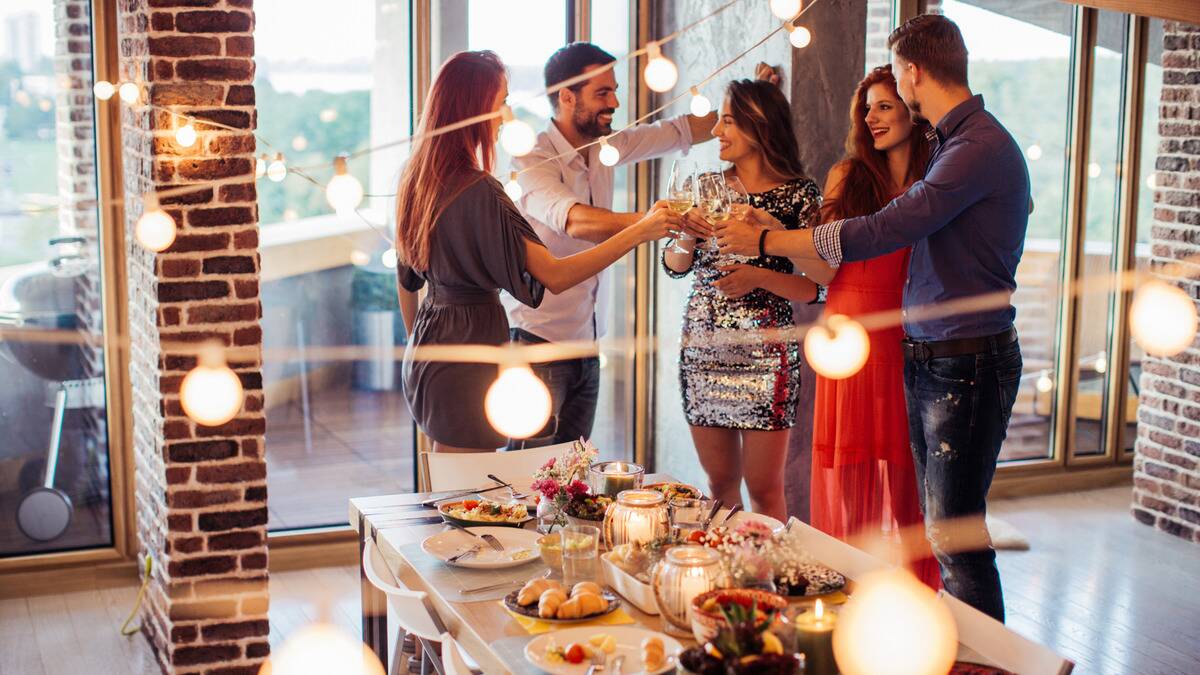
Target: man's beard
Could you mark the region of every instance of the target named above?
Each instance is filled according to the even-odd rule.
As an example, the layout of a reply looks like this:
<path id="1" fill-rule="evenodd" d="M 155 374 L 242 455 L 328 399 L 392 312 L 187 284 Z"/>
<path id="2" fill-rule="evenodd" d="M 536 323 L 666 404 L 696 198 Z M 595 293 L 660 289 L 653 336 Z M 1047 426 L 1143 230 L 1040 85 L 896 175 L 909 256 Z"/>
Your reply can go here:
<path id="1" fill-rule="evenodd" d="M 593 113 L 589 112 L 576 111 L 573 121 L 578 131 L 585 136 L 592 138 L 597 138 L 608 135 L 612 133 L 612 128 L 611 123 L 602 123 L 598 120 L 599 116 L 605 114 L 612 115 L 616 109 L 602 109 Z"/>
<path id="2" fill-rule="evenodd" d="M 921 107 L 919 101 L 914 100 L 906 104 L 909 109 L 914 122 L 915 123 L 927 123 L 928 121 L 921 113 Z"/>

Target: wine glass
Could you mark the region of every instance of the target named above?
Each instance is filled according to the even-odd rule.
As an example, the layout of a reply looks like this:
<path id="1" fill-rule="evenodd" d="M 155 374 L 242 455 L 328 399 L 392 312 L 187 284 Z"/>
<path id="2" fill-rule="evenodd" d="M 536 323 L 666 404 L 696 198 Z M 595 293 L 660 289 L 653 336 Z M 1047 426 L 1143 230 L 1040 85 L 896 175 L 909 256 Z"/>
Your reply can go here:
<path id="1" fill-rule="evenodd" d="M 703 215 L 711 223 L 718 223 L 727 220 L 730 216 L 730 207 L 729 190 L 725 183 L 723 175 L 719 172 L 710 172 L 700 176 L 698 186 L 698 197 Z M 717 237 L 715 233 L 709 240 L 713 250 L 717 250 Z"/>
<path id="2" fill-rule="evenodd" d="M 693 162 L 676 159 L 672 165 L 668 189 L 668 207 L 681 216 L 693 207 L 696 201 L 696 168 Z M 686 255 L 689 251 L 681 246 L 680 242 L 694 240 L 693 236 L 683 231 L 671 244 L 672 250 Z"/>
<path id="3" fill-rule="evenodd" d="M 745 219 L 750 206 L 749 192 L 737 176 L 731 176 L 725 179 L 729 197 L 731 218 L 738 219 Z M 743 262 L 750 259 L 743 256 L 733 256 L 739 261 Z"/>

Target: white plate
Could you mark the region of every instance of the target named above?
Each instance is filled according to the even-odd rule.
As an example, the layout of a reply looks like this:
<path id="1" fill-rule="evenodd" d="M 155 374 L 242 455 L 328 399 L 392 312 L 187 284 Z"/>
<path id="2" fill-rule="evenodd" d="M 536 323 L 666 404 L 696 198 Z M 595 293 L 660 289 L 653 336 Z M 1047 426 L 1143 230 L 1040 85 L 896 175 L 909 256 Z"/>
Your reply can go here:
<path id="1" fill-rule="evenodd" d="M 537 541 L 540 535 L 534 531 L 508 527 L 471 527 L 473 533 L 493 535 L 505 547 L 505 551 L 497 551 L 480 539 L 469 535 L 457 529 L 449 529 L 431 536 L 422 541 L 422 549 L 428 554 L 445 562 L 450 558 L 478 544 L 482 545 L 478 553 L 449 564 L 460 567 L 478 569 L 496 569 L 519 566 L 541 558 Z M 513 555 L 528 550 L 529 556 L 514 559 Z"/>
<path id="2" fill-rule="evenodd" d="M 749 521 L 757 521 L 771 528 L 772 532 L 778 532 L 783 530 L 785 526 L 778 520 L 766 515 L 741 510 L 733 516 L 728 523 L 724 522 L 725 515 L 730 509 L 722 508 L 714 518 L 713 523 L 718 523 L 731 529 L 735 528 L 738 524 Z"/>
<path id="3" fill-rule="evenodd" d="M 562 649 L 574 642 L 586 644 L 592 636 L 600 634 L 612 635 L 617 643 L 616 650 L 607 657 L 609 665 L 619 653 L 625 656 L 622 672 L 626 675 L 655 675 L 674 672 L 677 654 L 684 648 L 676 639 L 661 633 L 645 629 L 626 626 L 592 626 L 556 630 L 541 635 L 528 642 L 525 648 L 525 657 L 530 663 L 552 675 L 584 675 L 590 666 L 590 659 L 579 664 L 551 663 L 546 660 L 546 651 L 551 641 Z M 648 673 L 642 669 L 641 652 L 642 639 L 656 635 L 663 643 L 667 660 L 662 669 Z"/>

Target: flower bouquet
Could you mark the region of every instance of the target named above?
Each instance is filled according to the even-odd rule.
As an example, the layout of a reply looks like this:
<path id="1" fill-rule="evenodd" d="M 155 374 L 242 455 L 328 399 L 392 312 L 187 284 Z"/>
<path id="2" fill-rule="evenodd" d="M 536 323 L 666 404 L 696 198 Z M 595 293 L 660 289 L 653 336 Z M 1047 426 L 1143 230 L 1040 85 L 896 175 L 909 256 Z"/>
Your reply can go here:
<path id="1" fill-rule="evenodd" d="M 562 456 L 550 459 L 534 473 L 531 487 L 538 495 L 538 516 L 543 522 L 548 521 L 549 528 L 560 527 L 566 524 L 567 505 L 574 500 L 583 500 L 589 493 L 589 487 L 585 481 L 588 469 L 598 454 L 597 449 L 588 441 L 582 438 L 572 444 L 571 448 Z"/>

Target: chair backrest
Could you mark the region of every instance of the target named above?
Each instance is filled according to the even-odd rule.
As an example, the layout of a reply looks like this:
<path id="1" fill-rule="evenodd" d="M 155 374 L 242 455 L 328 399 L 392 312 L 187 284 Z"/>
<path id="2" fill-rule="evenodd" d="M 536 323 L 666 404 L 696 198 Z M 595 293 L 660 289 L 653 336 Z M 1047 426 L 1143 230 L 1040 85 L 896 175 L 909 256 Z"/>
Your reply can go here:
<path id="1" fill-rule="evenodd" d="M 819 562 L 841 573 L 850 579 L 858 579 L 872 572 L 890 568 L 886 562 L 809 525 L 793 517 L 789 520 L 788 527 L 789 531 L 797 535 L 803 546 L 805 551 Z"/>
<path id="2" fill-rule="evenodd" d="M 1075 664 L 1046 647 L 1033 642 L 1016 633 L 1000 622 L 942 590 L 939 594 L 940 601 L 948 607 L 956 622 L 959 642 L 974 651 L 994 665 L 1009 671 L 1026 675 L 1069 675 Z"/>
<path id="3" fill-rule="evenodd" d="M 535 448 L 502 452 L 468 453 L 422 453 L 422 461 L 425 465 L 431 491 L 436 492 L 451 490 L 490 487 L 495 484 L 486 476 L 490 473 L 510 483 L 519 491 L 527 491 L 532 480 L 532 474 L 552 457 L 559 457 L 572 447 L 570 443 Z"/>
<path id="4" fill-rule="evenodd" d="M 457 643 L 451 635 L 447 632 L 442 634 L 439 639 L 441 643 L 442 652 L 441 657 L 444 675 L 471 675 L 473 671 L 467 663 L 463 656 Z"/>
<path id="5" fill-rule="evenodd" d="M 427 606 L 425 593 L 407 589 L 394 582 L 391 574 L 382 555 L 373 541 L 369 538 L 364 542 L 363 569 L 368 579 L 374 586 L 387 595 L 390 606 L 395 613 L 398 622 L 403 630 L 425 639 L 436 641 L 443 631 Z"/>

